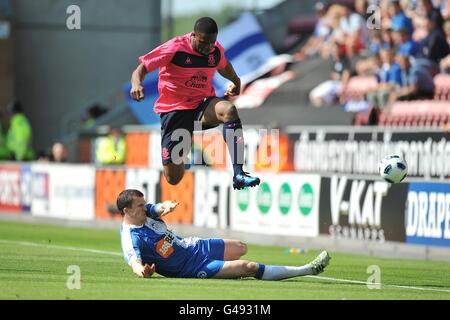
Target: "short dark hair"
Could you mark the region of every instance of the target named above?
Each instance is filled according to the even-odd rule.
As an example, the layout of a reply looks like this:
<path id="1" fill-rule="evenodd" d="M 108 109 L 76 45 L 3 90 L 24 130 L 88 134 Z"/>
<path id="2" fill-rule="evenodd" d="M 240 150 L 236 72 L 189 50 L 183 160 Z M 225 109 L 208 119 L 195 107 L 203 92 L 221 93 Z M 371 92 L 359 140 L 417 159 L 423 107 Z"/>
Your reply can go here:
<path id="1" fill-rule="evenodd" d="M 14 114 L 19 113 L 23 113 L 23 110 L 21 102 L 17 100 L 15 100 L 8 106 L 7 111 L 10 113 Z"/>
<path id="2" fill-rule="evenodd" d="M 207 34 L 213 34 L 218 33 L 218 28 L 216 23 L 215 20 L 209 17 L 203 17 L 199 19 L 195 22 L 194 28 L 194 32 L 202 33 Z"/>
<path id="3" fill-rule="evenodd" d="M 119 210 L 122 216 L 125 214 L 124 211 L 125 208 L 131 208 L 132 206 L 133 201 L 133 197 L 144 197 L 144 195 L 141 191 L 134 189 L 127 189 L 123 191 L 118 195 L 116 203 Z"/>

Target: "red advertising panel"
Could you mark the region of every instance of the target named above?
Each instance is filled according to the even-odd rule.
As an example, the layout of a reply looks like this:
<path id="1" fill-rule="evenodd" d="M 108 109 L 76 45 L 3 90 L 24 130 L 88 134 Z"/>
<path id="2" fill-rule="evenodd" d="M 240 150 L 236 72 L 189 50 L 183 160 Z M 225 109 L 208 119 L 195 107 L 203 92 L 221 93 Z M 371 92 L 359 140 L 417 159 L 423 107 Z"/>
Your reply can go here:
<path id="1" fill-rule="evenodd" d="M 0 165 L 0 211 L 15 212 L 19 213 L 22 209 L 21 200 L 21 167 L 18 165 Z"/>

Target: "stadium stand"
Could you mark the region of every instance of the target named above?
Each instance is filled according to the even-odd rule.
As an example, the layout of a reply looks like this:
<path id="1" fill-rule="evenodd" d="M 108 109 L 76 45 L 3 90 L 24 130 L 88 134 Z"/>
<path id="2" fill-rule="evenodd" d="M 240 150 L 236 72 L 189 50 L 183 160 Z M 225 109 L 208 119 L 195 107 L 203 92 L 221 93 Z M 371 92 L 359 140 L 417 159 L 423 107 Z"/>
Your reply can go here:
<path id="1" fill-rule="evenodd" d="M 367 112 L 358 112 L 355 116 L 353 124 L 358 126 L 372 124 L 371 117 L 376 117 L 376 124 L 379 126 L 410 126 L 445 127 L 449 125 L 450 107 L 450 75 L 439 74 L 434 77 L 435 89 L 434 100 L 399 101 L 388 108 L 379 111 L 379 114 L 373 114 L 377 112 L 372 108 Z"/>
<path id="2" fill-rule="evenodd" d="M 275 90 L 259 108 L 248 111 L 251 115 L 247 115 L 247 110 L 241 110 L 242 117 L 246 119 L 247 123 L 264 125 L 268 124 L 275 116 L 272 111 L 277 113 L 280 125 L 316 125 L 320 124 L 329 125 L 339 125 L 349 123 L 356 125 L 376 125 L 379 118 L 383 121 L 392 112 L 384 109 L 374 110 L 369 104 L 364 112 L 345 112 L 345 106 L 348 102 L 357 104 L 365 101 L 367 93 L 377 87 L 378 82 L 375 76 L 359 74 L 353 76 L 340 94 L 339 99 L 335 105 L 311 111 L 312 107 L 308 100 L 308 93 L 319 84 L 328 78 L 331 69 L 326 55 L 320 54 L 282 67 L 297 73 L 296 78 L 285 83 Z M 306 42 L 305 35 L 312 32 L 318 19 L 317 13 L 312 10 L 305 10 L 305 12 L 291 16 L 287 20 L 283 50 L 294 54 Z M 427 102 L 434 116 L 430 116 L 428 121 L 422 119 L 423 115 L 413 116 L 414 111 L 409 111 L 408 116 L 409 121 L 402 117 L 396 121 L 398 116 L 395 110 L 391 123 L 403 124 L 426 123 L 442 124 L 446 118 L 445 112 L 441 115 L 434 115 L 439 110 L 445 110 L 445 103 L 434 108 L 434 102 Z M 439 74 L 434 78 L 436 86 L 434 100 L 446 100 L 450 95 L 450 76 Z M 336 5 L 355 5 L 356 1 L 326 1 L 327 8 L 334 6 L 335 12 L 342 12 L 336 9 Z M 378 53 L 369 52 L 370 48 L 367 46 L 355 60 L 366 58 Z M 301 45 L 295 49 L 291 48 L 296 39 L 303 41 Z M 390 12 L 382 12 L 385 21 L 389 21 Z M 332 34 L 327 42 L 337 41 Z M 383 24 L 382 29 L 389 28 L 389 24 Z M 266 15 L 262 20 L 260 15 L 259 20 L 269 21 Z M 417 104 L 411 103 L 411 109 L 415 108 Z M 409 101 L 398 105 L 408 105 Z M 280 114 L 286 114 L 285 120 Z M 372 46 L 372 38 L 368 41 Z M 287 6 L 288 0 L 282 6 Z M 417 28 L 417 33 L 423 29 Z M 342 15 L 339 19 L 346 19 Z M 399 23 L 405 23 L 402 19 Z"/>
<path id="3" fill-rule="evenodd" d="M 450 75 L 444 74 L 439 74 L 434 77 L 435 89 L 435 94 L 434 99 L 437 100 L 450 100 Z"/>
<path id="4" fill-rule="evenodd" d="M 352 100 L 357 101 L 364 100 L 366 93 L 371 90 L 376 88 L 377 84 L 375 77 L 369 76 L 353 76 L 349 81 L 346 88 L 341 95 L 341 102 L 344 103 Z"/>
<path id="5" fill-rule="evenodd" d="M 450 110 L 448 101 L 422 100 L 412 101 L 396 102 L 387 110 L 381 111 L 378 120 L 378 126 L 403 126 L 426 127 L 443 127 L 449 125 Z"/>

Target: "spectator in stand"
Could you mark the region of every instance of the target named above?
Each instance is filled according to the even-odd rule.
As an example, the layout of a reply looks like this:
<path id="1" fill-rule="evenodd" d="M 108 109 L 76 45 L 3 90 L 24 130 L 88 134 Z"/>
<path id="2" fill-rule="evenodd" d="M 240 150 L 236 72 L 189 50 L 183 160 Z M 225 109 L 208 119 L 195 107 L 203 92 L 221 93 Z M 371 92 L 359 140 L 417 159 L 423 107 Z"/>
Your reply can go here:
<path id="1" fill-rule="evenodd" d="M 367 11 L 369 6 L 375 2 L 371 0 L 355 0 L 354 4 L 355 10 L 355 12 L 359 14 L 363 19 L 365 21 L 367 21 L 372 15 L 372 13 Z"/>
<path id="2" fill-rule="evenodd" d="M 389 100 L 390 93 L 397 91 L 401 84 L 401 70 L 399 65 L 395 61 L 395 53 L 393 48 L 386 45 L 381 48 L 380 53 L 380 59 L 382 63 L 381 67 L 377 74 L 378 87 L 374 90 L 367 93 L 367 99 L 370 105 L 375 108 L 382 108 L 386 106 Z"/>
<path id="3" fill-rule="evenodd" d="M 376 74 L 381 64 L 379 55 L 381 47 L 386 46 L 393 47 L 392 32 L 390 27 L 383 27 L 380 29 L 373 29 L 369 30 L 370 42 L 368 46 L 368 50 L 367 57 L 357 61 L 355 66 L 357 74 L 363 76 L 371 76 Z"/>
<path id="4" fill-rule="evenodd" d="M 48 152 L 44 150 L 39 150 L 37 156 L 37 161 L 42 162 L 50 162 L 51 160 L 51 156 Z"/>
<path id="5" fill-rule="evenodd" d="M 448 74 L 450 74 L 450 55 L 448 55 L 448 56 L 441 60 L 440 65 L 440 69 L 441 73 Z"/>
<path id="6" fill-rule="evenodd" d="M 434 81 L 432 76 L 427 68 L 420 64 L 414 64 L 407 55 L 399 53 L 395 58 L 401 69 L 401 87 L 398 91 L 390 93 L 389 102 L 390 103 L 397 101 L 402 101 L 424 99 L 432 99 L 434 96 Z"/>
<path id="7" fill-rule="evenodd" d="M 368 23 L 367 25 L 368 19 L 370 19 L 373 13 L 369 12 L 368 11 L 368 7 L 371 3 L 370 0 L 355 0 L 355 13 L 361 17 L 362 23 L 362 39 L 364 43 L 364 48 L 368 48 L 371 42 L 370 31 L 371 29 L 368 28 Z"/>
<path id="8" fill-rule="evenodd" d="M 403 27 L 401 28 L 393 28 L 393 37 L 394 43 L 397 47 L 397 52 L 414 58 L 423 57 L 422 49 L 422 45 L 418 42 L 414 41 L 409 35 L 407 28 Z"/>
<path id="9" fill-rule="evenodd" d="M 382 43 L 390 46 L 394 46 L 393 33 L 391 26 L 386 26 L 388 27 L 382 28 L 381 33 L 381 35 Z"/>
<path id="10" fill-rule="evenodd" d="M 450 50 L 449 45 L 446 40 L 446 37 L 442 29 L 436 24 L 436 20 L 432 18 L 431 15 L 425 18 L 425 27 L 427 32 L 427 36 L 420 42 L 423 48 L 423 53 L 424 57 L 434 62 L 437 67 L 441 60 L 449 54 Z"/>
<path id="11" fill-rule="evenodd" d="M 391 0 L 371 0 L 371 4 L 375 5 L 379 11 L 381 18 L 381 29 L 384 29 L 391 26 L 391 20 L 389 10 L 389 1 Z"/>
<path id="12" fill-rule="evenodd" d="M 361 76 L 371 76 L 376 75 L 381 65 L 379 53 L 381 47 L 393 47 L 394 43 L 392 37 L 392 30 L 389 25 L 386 27 L 382 27 L 381 30 L 375 29 L 370 31 L 371 36 L 370 43 L 370 52 L 372 55 L 365 59 L 359 60 L 356 64 L 356 73 Z"/>
<path id="13" fill-rule="evenodd" d="M 414 27 L 411 19 L 406 15 L 401 6 L 399 0 L 389 0 L 388 3 L 388 11 L 391 22 L 391 25 L 392 29 L 397 30 L 405 28 L 407 31 L 408 36 L 411 37 L 414 31 Z"/>
<path id="14" fill-rule="evenodd" d="M 434 1 L 439 2 L 439 7 L 444 20 L 450 20 L 450 0 L 436 0 Z"/>
<path id="15" fill-rule="evenodd" d="M 446 74 L 450 74 L 450 55 L 445 56 L 440 62 L 440 70 L 441 72 Z M 445 21 L 443 29 L 446 37 L 446 40 L 449 46 L 450 46 L 450 7 L 446 7 L 449 12 L 449 17 L 447 21 Z M 448 0 L 449 1 L 450 3 L 450 0 Z"/>
<path id="16" fill-rule="evenodd" d="M 345 39 L 345 35 L 340 27 L 341 18 L 345 15 L 345 9 L 342 5 L 334 4 L 329 7 L 325 17 L 325 22 L 331 30 L 331 33 L 320 49 L 320 55 L 322 59 L 327 60 L 331 58 L 331 53 L 336 42 L 337 43 L 343 43 Z"/>
<path id="17" fill-rule="evenodd" d="M 381 30 L 377 29 L 374 29 L 370 30 L 370 40 L 371 40 L 368 48 L 371 55 L 374 56 L 378 55 L 382 46 L 383 46 L 383 42 L 381 32 Z"/>
<path id="18" fill-rule="evenodd" d="M 59 142 L 55 142 L 52 147 L 52 151 L 50 159 L 50 161 L 55 162 L 67 162 L 68 158 L 68 151 L 66 147 L 63 143 Z"/>
<path id="19" fill-rule="evenodd" d="M 330 76 L 330 79 L 320 84 L 311 91 L 309 97 L 312 104 L 316 107 L 321 107 L 325 105 L 331 105 L 338 102 L 339 96 L 344 90 L 352 74 L 352 69 L 350 61 L 345 54 L 345 45 L 334 44 L 332 52 L 332 72 Z"/>
<path id="20" fill-rule="evenodd" d="M 432 0 L 419 0 L 418 3 L 418 10 L 421 14 L 423 21 L 424 25 L 426 23 L 425 19 L 431 19 L 434 23 L 436 28 L 442 30 L 444 22 L 444 20 L 440 9 L 434 6 Z"/>
<path id="21" fill-rule="evenodd" d="M 338 43 L 345 44 L 346 50 L 346 55 L 351 58 L 358 54 L 361 50 L 365 48 L 368 42 L 369 34 L 364 17 L 357 13 L 352 11 L 352 9 L 348 6 L 344 6 L 343 15 L 340 20 L 340 36 L 343 38 L 337 38 L 336 40 Z M 360 11 L 362 6 L 359 3 Z M 363 5 L 365 6 L 365 2 Z"/>
<path id="22" fill-rule="evenodd" d="M 440 29 L 443 29 L 443 26 L 446 20 L 450 19 L 450 16 L 447 16 L 448 6 L 450 2 L 449 0 L 431 0 L 432 6 L 435 10 L 436 8 L 436 13 L 431 16 L 437 18 L 436 22 L 440 27 Z"/>
<path id="23" fill-rule="evenodd" d="M 125 164 L 126 148 L 126 144 L 125 139 L 121 131 L 117 128 L 112 128 L 109 135 L 105 137 L 98 138 L 96 153 L 97 162 L 101 164 L 110 165 L 121 164 Z"/>
<path id="24" fill-rule="evenodd" d="M 12 159 L 18 161 L 29 161 L 34 159 L 34 152 L 32 148 L 32 130 L 28 120 L 24 114 L 20 102 L 16 101 L 11 106 L 7 113 L 7 122 L 9 123 L 8 127 L 9 126 L 6 137 L 6 145 L 12 154 Z"/>
<path id="25" fill-rule="evenodd" d="M 447 21 L 445 21 L 443 29 L 446 39 L 447 42 L 450 46 L 450 19 Z"/>
<path id="26" fill-rule="evenodd" d="M 7 134 L 7 127 L 8 123 L 7 116 L 6 112 L 0 110 L 0 160 L 11 160 L 11 153 L 9 149 L 8 150 L 6 140 Z"/>
<path id="27" fill-rule="evenodd" d="M 328 39 L 331 33 L 331 29 L 326 20 L 327 6 L 322 2 L 317 2 L 314 7 L 316 12 L 318 16 L 318 20 L 315 27 L 314 31 L 312 35 L 308 40 L 306 44 L 302 47 L 300 51 L 293 55 L 297 61 L 301 61 L 308 57 L 314 56 L 319 53 L 320 48 L 324 41 Z"/>
<path id="28" fill-rule="evenodd" d="M 108 112 L 107 108 L 102 106 L 99 104 L 94 104 L 90 107 L 89 107 L 82 119 L 83 120 L 83 124 L 85 128 L 91 128 L 95 126 L 97 118 Z"/>

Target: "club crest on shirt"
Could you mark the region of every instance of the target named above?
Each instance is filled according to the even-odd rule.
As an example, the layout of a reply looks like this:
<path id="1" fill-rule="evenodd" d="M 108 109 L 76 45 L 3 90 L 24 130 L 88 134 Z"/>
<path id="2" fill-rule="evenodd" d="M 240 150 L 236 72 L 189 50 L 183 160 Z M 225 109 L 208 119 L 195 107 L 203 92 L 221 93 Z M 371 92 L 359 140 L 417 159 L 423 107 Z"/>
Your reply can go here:
<path id="1" fill-rule="evenodd" d="M 198 272 L 197 275 L 198 278 L 205 278 L 207 277 L 207 273 L 206 272 L 202 270 L 203 271 Z"/>
<path id="2" fill-rule="evenodd" d="M 213 54 L 210 54 L 208 57 L 208 65 L 211 66 L 215 66 L 216 64 L 215 58 Z"/>
<path id="3" fill-rule="evenodd" d="M 170 154 L 167 148 L 165 146 L 162 150 L 162 156 L 163 160 L 169 159 L 170 158 Z"/>

